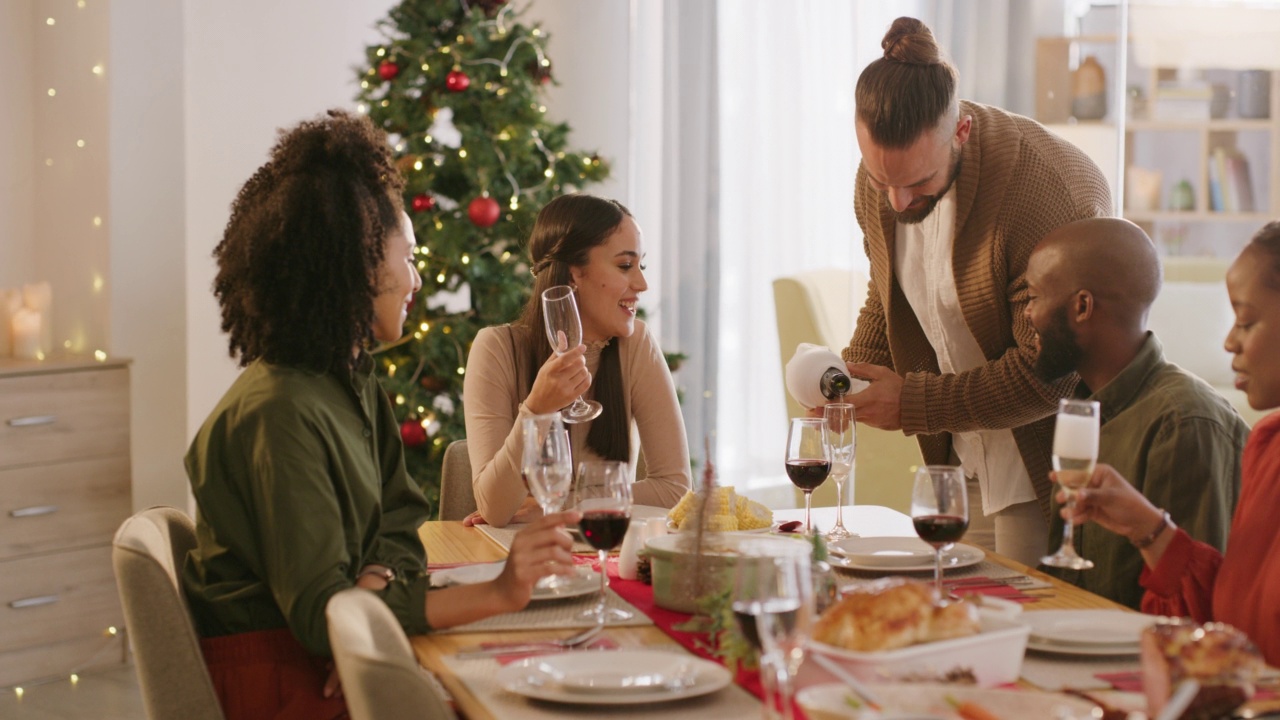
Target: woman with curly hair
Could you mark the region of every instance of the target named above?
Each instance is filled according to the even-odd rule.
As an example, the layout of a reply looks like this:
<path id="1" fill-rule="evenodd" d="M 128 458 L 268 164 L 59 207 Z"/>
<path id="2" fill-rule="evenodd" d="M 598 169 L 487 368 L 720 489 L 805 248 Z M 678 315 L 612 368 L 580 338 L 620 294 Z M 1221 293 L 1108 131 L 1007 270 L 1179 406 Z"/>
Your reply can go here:
<path id="1" fill-rule="evenodd" d="M 219 269 L 214 285 L 231 351 L 245 369 L 201 427 L 185 459 L 198 510 L 197 545 L 183 567 L 183 585 L 201 639 L 202 650 L 227 718 L 346 718 L 332 662 L 324 610 L 331 595 L 355 585 L 380 594 L 410 635 L 523 608 L 541 575 L 571 567 L 570 541 L 559 528 L 578 519 L 572 512 L 548 517 L 518 535 L 503 573 L 494 582 L 429 591 L 425 553 L 416 530 L 428 518 L 426 501 L 405 470 L 404 451 L 391 405 L 374 376 L 370 345 L 399 339 L 409 303 L 422 285 L 413 259 L 414 233 L 401 205 L 402 180 L 394 166 L 384 135 L 366 119 L 334 111 L 282 133 L 268 160 L 239 190 L 223 239 L 214 252 Z"/>
<path id="2" fill-rule="evenodd" d="M 639 294 L 646 290 L 641 232 L 629 211 L 618 202 L 580 193 L 555 198 L 538 213 L 529 243 L 534 289 L 520 319 L 511 325 L 487 328 L 478 333 L 470 351 L 464 383 L 465 420 L 477 510 L 466 522 L 485 522 L 500 526 L 539 517 L 540 511 L 522 482 L 520 421 L 524 417 L 561 410 L 582 393 L 589 393 L 604 407 L 600 416 L 591 422 L 569 426 L 574 464 L 593 458 L 631 462 L 637 457 L 631 444 L 633 425 L 638 431 L 648 473 L 632 485 L 636 504 L 672 507 L 690 487 L 689 450 L 673 381 L 659 345 L 635 312 Z M 581 317 L 583 345 L 555 356 L 545 333 L 541 293 L 554 285 L 573 286 Z"/>

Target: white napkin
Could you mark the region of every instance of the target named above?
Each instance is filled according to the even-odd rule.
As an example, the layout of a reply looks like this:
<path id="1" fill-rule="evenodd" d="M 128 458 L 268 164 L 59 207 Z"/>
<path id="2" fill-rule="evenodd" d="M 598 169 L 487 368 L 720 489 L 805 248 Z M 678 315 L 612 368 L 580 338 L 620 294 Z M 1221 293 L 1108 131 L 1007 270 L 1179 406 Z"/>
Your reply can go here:
<path id="1" fill-rule="evenodd" d="M 434 571 L 430 573 L 430 587 L 445 587 L 453 585 L 462 585 L 486 582 L 496 579 L 501 573 L 505 565 L 505 560 L 495 562 L 466 565 Z"/>

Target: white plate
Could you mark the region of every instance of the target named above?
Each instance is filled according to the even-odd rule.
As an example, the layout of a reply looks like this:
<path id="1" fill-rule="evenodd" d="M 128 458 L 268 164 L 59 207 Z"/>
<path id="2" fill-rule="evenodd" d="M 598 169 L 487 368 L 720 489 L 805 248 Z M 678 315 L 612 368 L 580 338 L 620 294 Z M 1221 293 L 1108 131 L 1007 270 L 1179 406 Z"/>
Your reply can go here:
<path id="1" fill-rule="evenodd" d="M 1031 629 L 1030 639 L 1038 644 L 1055 646 L 1104 647 L 1127 646 L 1136 652 L 1142 630 L 1156 621 L 1156 617 L 1139 613 L 1114 610 L 1046 610 L 1048 611 L 1027 611 L 1021 618 Z"/>
<path id="2" fill-rule="evenodd" d="M 854 537 L 832 543 L 829 547 L 834 566 L 858 570 L 907 572 L 922 571 L 931 571 L 935 568 L 933 547 L 917 538 L 903 537 Z M 967 567 L 981 562 L 985 557 L 985 552 L 980 548 L 962 543 L 958 543 L 943 552 L 942 563 L 944 569 Z"/>
<path id="3" fill-rule="evenodd" d="M 1066 643 L 1060 643 L 1029 638 L 1026 645 L 1027 649 L 1039 652 L 1062 655 L 1086 657 L 1110 657 L 1135 656 L 1140 654 L 1140 646 L 1136 644 L 1087 645 Z"/>
<path id="4" fill-rule="evenodd" d="M 958 685 L 890 683 L 870 686 L 884 704 L 881 713 L 855 707 L 857 696 L 844 684 L 826 684 L 808 687 L 798 693 L 797 700 L 811 720 L 861 719 L 892 720 L 920 720 L 961 718 L 947 702 L 947 695 L 959 702 L 974 702 L 1001 718 L 1089 717 L 1094 705 L 1084 700 L 1059 694 L 1027 690 L 984 689 Z"/>
<path id="5" fill-rule="evenodd" d="M 599 576 L 588 566 L 577 566 L 574 575 L 561 577 L 562 585 L 550 588 L 534 588 L 531 597 L 531 601 L 555 600 L 583 596 L 599 590 Z M 505 560 L 491 563 L 480 563 L 441 570 L 432 573 L 431 587 L 473 584 L 491 581 L 499 576 L 505 565 Z"/>
<path id="6" fill-rule="evenodd" d="M 664 702 L 699 696 L 720 690 L 732 681 L 730 673 L 720 665 L 687 654 L 647 650 L 619 650 L 615 651 L 580 651 L 525 659 L 502 668 L 496 676 L 497 684 L 510 692 L 534 699 L 574 704 L 625 705 Z"/>

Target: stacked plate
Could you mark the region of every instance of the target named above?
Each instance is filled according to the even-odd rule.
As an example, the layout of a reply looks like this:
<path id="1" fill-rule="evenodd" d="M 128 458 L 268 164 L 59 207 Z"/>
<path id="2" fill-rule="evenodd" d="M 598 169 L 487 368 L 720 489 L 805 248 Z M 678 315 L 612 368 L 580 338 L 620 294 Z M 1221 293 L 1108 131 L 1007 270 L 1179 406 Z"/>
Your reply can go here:
<path id="1" fill-rule="evenodd" d="M 935 565 L 935 553 L 933 547 L 918 538 L 906 537 L 852 537 L 833 543 L 829 547 L 830 554 L 834 557 L 836 566 L 856 570 L 892 572 L 933 572 Z M 985 551 L 975 546 L 959 543 L 943 551 L 942 564 L 944 570 L 971 566 L 980 562 L 985 558 Z"/>
<path id="2" fill-rule="evenodd" d="M 726 687 L 732 680 L 730 673 L 720 665 L 687 655 L 655 650 L 619 650 L 615 651 L 584 651 L 530 658 L 509 665 L 499 670 L 495 678 L 499 686 L 513 693 L 540 700 L 572 704 L 597 705 L 633 705 L 672 701 L 708 694 Z"/>
<path id="3" fill-rule="evenodd" d="M 1019 619 L 1031 628 L 1027 645 L 1029 649 L 1060 654 L 1090 656 L 1106 656 L 1135 655 L 1139 653 L 1141 632 L 1156 621 L 1156 617 L 1139 613 L 1116 610 L 1048 610 L 1023 612 Z"/>

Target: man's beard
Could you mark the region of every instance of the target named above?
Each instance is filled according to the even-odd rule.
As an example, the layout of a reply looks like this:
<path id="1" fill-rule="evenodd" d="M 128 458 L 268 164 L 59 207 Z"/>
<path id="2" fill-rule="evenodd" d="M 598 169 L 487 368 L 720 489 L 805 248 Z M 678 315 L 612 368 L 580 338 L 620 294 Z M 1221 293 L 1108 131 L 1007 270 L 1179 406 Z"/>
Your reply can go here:
<path id="1" fill-rule="evenodd" d="M 961 153 L 959 148 L 953 148 L 951 155 L 951 172 L 946 184 L 938 193 L 927 197 L 926 204 L 922 207 L 912 210 L 907 210 L 900 212 L 891 209 L 895 216 L 897 222 L 905 224 L 917 224 L 921 222 L 934 210 L 936 206 L 951 188 L 960 173 L 962 161 Z M 888 196 L 886 192 L 884 201 L 888 204 Z"/>
<path id="2" fill-rule="evenodd" d="M 1075 371 L 1084 353 L 1068 323 L 1066 305 L 1064 304 L 1051 313 L 1048 326 L 1042 330 L 1038 329 L 1040 349 L 1033 370 L 1040 379 L 1046 382 L 1053 382 Z"/>

